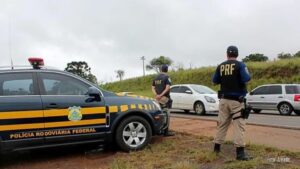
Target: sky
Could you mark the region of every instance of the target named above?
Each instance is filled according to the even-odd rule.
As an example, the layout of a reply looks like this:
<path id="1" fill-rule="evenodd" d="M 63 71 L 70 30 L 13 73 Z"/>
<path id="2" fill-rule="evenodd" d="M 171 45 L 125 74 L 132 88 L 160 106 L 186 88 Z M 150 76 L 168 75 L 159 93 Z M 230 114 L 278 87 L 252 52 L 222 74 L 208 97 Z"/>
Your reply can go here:
<path id="1" fill-rule="evenodd" d="M 115 71 L 120 69 L 125 71 L 125 78 L 143 76 L 143 70 L 141 57 L 145 56 L 147 65 L 154 57 L 165 56 L 171 58 L 174 62 L 173 66 L 182 65 L 186 68 L 208 66 L 214 66 L 226 59 L 226 48 L 230 45 L 236 45 L 239 49 L 239 60 L 252 53 L 263 53 L 272 60 L 276 58 L 279 53 L 283 52 L 293 54 L 300 50 L 300 0 L 294 0 L 190 0 L 0 0 L 0 66 L 9 66 L 12 60 L 15 65 L 27 65 L 29 57 L 43 57 L 47 66 L 64 69 L 69 61 L 86 61 L 100 82 L 109 82 L 118 80 Z M 146 74 L 152 74 L 154 71 L 146 71 Z"/>

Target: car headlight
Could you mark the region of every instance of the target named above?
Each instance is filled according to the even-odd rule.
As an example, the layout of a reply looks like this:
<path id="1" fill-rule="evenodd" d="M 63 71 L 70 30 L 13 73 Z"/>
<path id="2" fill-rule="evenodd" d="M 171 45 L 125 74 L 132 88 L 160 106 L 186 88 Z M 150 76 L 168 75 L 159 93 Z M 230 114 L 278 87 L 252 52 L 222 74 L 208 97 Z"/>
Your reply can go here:
<path id="1" fill-rule="evenodd" d="M 154 105 L 155 105 L 158 110 L 161 110 L 161 108 L 159 104 L 155 101 L 152 101 Z"/>
<path id="2" fill-rule="evenodd" d="M 210 103 L 216 103 L 216 100 L 214 98 L 207 96 L 205 96 L 206 101 Z"/>

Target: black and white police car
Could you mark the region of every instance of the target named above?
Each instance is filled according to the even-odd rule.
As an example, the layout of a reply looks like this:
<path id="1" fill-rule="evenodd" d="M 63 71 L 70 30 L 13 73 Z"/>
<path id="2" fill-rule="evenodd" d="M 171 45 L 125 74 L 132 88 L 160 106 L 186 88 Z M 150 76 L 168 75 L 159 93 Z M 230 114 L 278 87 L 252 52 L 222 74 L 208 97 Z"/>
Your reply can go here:
<path id="1" fill-rule="evenodd" d="M 157 103 L 152 100 L 122 96 L 104 90 L 86 80 L 68 72 L 50 69 L 43 67 L 43 60 L 39 58 L 29 58 L 32 67 L 28 68 L 8 69 L 7 68 L 0 70 L 0 146 L 1 152 L 13 151 L 62 146 L 93 143 L 100 144 L 110 144 L 114 142 L 124 151 L 138 150 L 144 148 L 149 142 L 152 136 L 162 134 L 165 125 L 166 117 Z"/>

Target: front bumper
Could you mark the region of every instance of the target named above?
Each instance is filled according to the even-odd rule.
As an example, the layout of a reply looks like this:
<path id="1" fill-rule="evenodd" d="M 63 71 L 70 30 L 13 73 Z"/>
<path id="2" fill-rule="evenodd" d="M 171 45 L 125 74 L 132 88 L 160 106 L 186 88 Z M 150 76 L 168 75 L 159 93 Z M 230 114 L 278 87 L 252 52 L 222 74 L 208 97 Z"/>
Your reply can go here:
<path id="1" fill-rule="evenodd" d="M 219 102 L 215 103 L 206 103 L 206 108 L 205 106 L 206 111 L 212 112 L 216 112 L 219 111 Z"/>
<path id="2" fill-rule="evenodd" d="M 153 131 L 154 129 L 153 134 L 155 135 L 159 135 L 164 133 L 164 128 L 165 130 L 166 126 L 168 126 L 167 114 L 162 112 L 161 110 L 160 112 L 155 114 L 156 115 L 153 115 L 154 120 L 153 127 Z"/>

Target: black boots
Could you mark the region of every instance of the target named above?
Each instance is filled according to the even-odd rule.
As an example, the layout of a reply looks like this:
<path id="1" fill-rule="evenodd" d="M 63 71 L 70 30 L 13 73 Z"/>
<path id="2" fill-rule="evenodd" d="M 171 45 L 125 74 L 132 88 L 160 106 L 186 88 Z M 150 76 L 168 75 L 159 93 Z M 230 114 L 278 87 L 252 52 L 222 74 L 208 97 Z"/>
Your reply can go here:
<path id="1" fill-rule="evenodd" d="M 236 160 L 247 161 L 252 159 L 253 158 L 249 156 L 245 153 L 244 148 L 245 147 L 237 147 L 236 150 Z"/>
<path id="2" fill-rule="evenodd" d="M 252 159 L 252 157 L 248 156 L 245 152 L 244 147 L 237 147 L 236 150 L 236 160 L 247 161 Z M 221 148 L 221 144 L 219 144 L 215 143 L 214 146 L 214 152 L 216 153 L 220 153 Z"/>
<path id="3" fill-rule="evenodd" d="M 221 145 L 216 143 L 215 142 L 214 149 L 215 154 L 216 153 L 220 153 L 220 151 Z"/>

